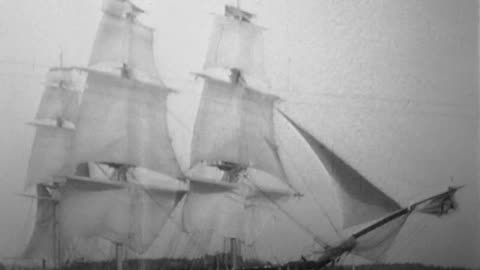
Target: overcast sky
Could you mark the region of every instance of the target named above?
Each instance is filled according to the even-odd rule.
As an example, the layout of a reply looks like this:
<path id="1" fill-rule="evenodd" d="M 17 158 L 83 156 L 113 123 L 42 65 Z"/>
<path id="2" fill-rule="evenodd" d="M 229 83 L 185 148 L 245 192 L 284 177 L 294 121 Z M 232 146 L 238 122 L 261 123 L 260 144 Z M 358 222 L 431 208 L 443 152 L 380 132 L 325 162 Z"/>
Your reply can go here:
<path id="1" fill-rule="evenodd" d="M 258 14 L 258 23 L 265 26 L 266 70 L 272 86 L 270 91 L 285 98 L 281 108 L 316 136 L 332 147 L 385 192 L 404 205 L 426 194 L 443 190 L 454 177 L 454 184 L 466 184 L 467 188 L 459 193 L 460 210 L 453 215 L 441 219 L 419 215 L 411 218 L 399 236 L 388 257 L 388 261 L 413 261 L 445 265 L 480 266 L 474 255 L 478 253 L 478 235 L 477 138 L 477 77 L 477 1 L 423 0 L 356 1 L 310 0 L 299 1 L 243 0 L 242 6 Z M 24 124 L 34 117 L 43 88 L 43 77 L 48 68 L 58 64 L 61 50 L 65 65 L 86 65 L 100 16 L 101 1 L 45 0 L 0 1 L 1 14 L 0 21 L 0 120 L 3 126 L 0 139 L 0 257 L 11 257 L 22 248 L 28 238 L 26 217 L 31 214 L 31 201 L 14 194 L 22 191 L 34 129 Z M 189 144 L 200 88 L 189 73 L 201 70 L 207 46 L 213 12 L 220 12 L 227 0 L 190 1 L 182 0 L 143 1 L 149 11 L 149 22 L 156 30 L 155 50 L 157 63 L 164 80 L 183 91 L 170 101 L 170 125 L 175 148 L 184 167 L 188 162 Z M 325 172 L 310 150 L 285 122 L 277 118 L 276 127 L 288 175 L 294 176 L 299 185 L 305 184 L 315 192 L 290 207 L 300 220 L 331 241 L 338 240 L 316 204 L 320 201 L 339 226 L 339 211 Z M 298 232 L 288 232 L 286 227 L 278 226 L 264 236 L 277 245 L 281 256 L 296 258 L 298 249 L 308 244 Z"/>

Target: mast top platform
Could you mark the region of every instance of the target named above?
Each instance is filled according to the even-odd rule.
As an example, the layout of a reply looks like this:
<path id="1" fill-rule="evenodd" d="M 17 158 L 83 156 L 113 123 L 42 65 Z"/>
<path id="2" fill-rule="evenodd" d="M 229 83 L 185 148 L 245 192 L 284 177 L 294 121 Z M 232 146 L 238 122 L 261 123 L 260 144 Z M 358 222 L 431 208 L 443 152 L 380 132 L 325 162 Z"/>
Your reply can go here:
<path id="1" fill-rule="evenodd" d="M 225 16 L 230 17 L 232 17 L 240 21 L 249 22 L 255 16 L 254 14 L 241 9 L 240 8 L 229 5 L 226 5 L 225 8 Z"/>

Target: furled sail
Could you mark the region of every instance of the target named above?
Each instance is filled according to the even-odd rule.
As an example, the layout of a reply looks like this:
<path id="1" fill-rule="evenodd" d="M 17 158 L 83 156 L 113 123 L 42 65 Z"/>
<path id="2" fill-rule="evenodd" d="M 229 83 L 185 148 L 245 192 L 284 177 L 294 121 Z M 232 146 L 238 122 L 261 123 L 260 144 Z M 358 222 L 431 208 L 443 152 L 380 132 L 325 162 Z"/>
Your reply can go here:
<path id="1" fill-rule="evenodd" d="M 273 106 L 278 97 L 262 93 L 253 89 L 236 84 L 232 84 L 204 76 L 205 84 L 200 105 L 195 124 L 192 146 L 191 162 L 192 166 L 202 161 L 225 161 L 264 171 L 278 178 L 288 184 L 288 182 L 277 154 L 271 146 L 271 142 L 275 142 L 273 120 Z"/>
<path id="2" fill-rule="evenodd" d="M 61 189 L 62 195 L 59 205 L 58 216 L 62 237 L 68 241 L 76 238 L 85 239 L 97 237 L 106 239 L 113 242 L 124 244 L 134 251 L 140 253 L 145 252 L 151 245 L 165 224 L 178 201 L 179 192 L 183 195 L 184 191 L 177 191 L 168 189 L 145 187 L 140 184 L 111 182 L 79 177 L 71 177 Z"/>
<path id="3" fill-rule="evenodd" d="M 26 248 L 21 257 L 28 259 L 44 259 L 51 264 L 55 260 L 54 235 L 54 204 L 53 199 L 46 187 L 40 184 L 37 187 L 37 208 L 35 220 L 34 229 Z"/>
<path id="4" fill-rule="evenodd" d="M 135 77 L 160 83 L 160 79 L 156 65 L 153 48 L 154 36 L 154 31 L 153 29 L 138 22 L 135 18 L 138 13 L 138 9 L 128 1 L 109 0 L 104 8 L 104 14 L 99 27 L 93 47 L 89 65 L 91 67 L 101 66 L 106 67 L 113 71 L 119 71 L 125 64 Z"/>
<path id="5" fill-rule="evenodd" d="M 85 73 L 79 69 L 69 68 L 56 68 L 49 71 L 47 75 L 46 89 L 43 94 L 36 118 L 32 123 L 36 128 L 36 133 L 32 148 L 27 176 L 26 186 L 28 187 L 36 183 L 48 183 L 54 181 L 55 175 L 69 174 L 69 169 L 66 163 L 70 152 L 72 139 L 80 100 L 81 91 L 83 90 L 85 79 Z"/>
<path id="6" fill-rule="evenodd" d="M 343 224 L 344 228 L 360 224 L 374 220 L 401 208 L 396 202 L 379 189 L 373 185 L 363 176 L 330 149 L 301 127 L 283 113 L 282 114 L 302 136 L 308 143 L 324 166 L 326 170 L 333 179 L 334 186 L 336 187 L 343 214 Z"/>
<path id="7" fill-rule="evenodd" d="M 157 85 L 141 83 L 135 80 L 125 79 L 102 72 L 90 71 L 87 82 L 88 86 L 85 91 L 80 109 L 73 149 L 73 159 L 75 164 L 86 162 L 106 162 L 124 164 L 143 167 L 177 178 L 183 177 L 173 149 L 168 132 L 166 113 L 167 109 L 167 97 L 171 90 Z"/>
<path id="8" fill-rule="evenodd" d="M 263 28 L 244 20 L 240 20 L 236 19 L 231 16 L 220 16 L 215 16 L 213 31 L 211 35 L 204 68 L 206 70 L 213 68 L 238 69 L 244 74 L 255 76 L 262 79 L 265 77 L 263 47 Z"/>

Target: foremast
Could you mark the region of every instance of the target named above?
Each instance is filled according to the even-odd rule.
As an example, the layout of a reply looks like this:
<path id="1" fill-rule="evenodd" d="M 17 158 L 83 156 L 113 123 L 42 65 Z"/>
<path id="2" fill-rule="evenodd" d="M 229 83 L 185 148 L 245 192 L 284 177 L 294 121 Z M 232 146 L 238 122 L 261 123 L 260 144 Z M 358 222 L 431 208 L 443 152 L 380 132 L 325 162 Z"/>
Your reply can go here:
<path id="1" fill-rule="evenodd" d="M 226 218 L 220 218 L 223 228 L 213 228 L 208 218 L 195 216 L 190 220 L 198 225 L 189 226 L 195 229 L 205 226 L 207 230 L 217 230 L 229 241 L 232 269 L 239 268 L 240 250 L 240 242 L 248 242 L 242 228 L 249 225 L 240 217 L 247 214 L 247 204 L 255 205 L 255 198 L 268 193 L 257 186 L 249 173 L 252 169 L 264 172 L 277 179 L 290 189 L 272 200 L 289 197 L 295 192 L 284 170 L 275 139 L 273 115 L 275 104 L 279 101 L 279 97 L 261 91 L 251 85 L 250 81 L 265 81 L 263 62 L 263 28 L 251 22 L 255 15 L 241 9 L 237 7 L 225 6 L 224 16 L 216 15 L 203 72 L 196 74 L 204 80 L 204 86 L 195 124 L 192 144 L 191 167 L 206 166 L 215 167 L 223 173 L 220 181 L 210 182 L 220 186 L 216 188 L 210 188 L 210 193 L 205 193 L 215 200 L 225 200 L 224 209 L 219 211 L 226 214 Z M 201 189 L 202 181 L 197 181 L 195 177 L 191 177 L 191 187 L 190 194 L 187 198 L 184 215 L 196 205 L 200 205 L 205 199 L 200 198 L 202 193 L 196 191 Z M 235 198 L 233 202 L 228 202 L 231 198 Z M 198 222 L 195 218 L 203 220 Z"/>

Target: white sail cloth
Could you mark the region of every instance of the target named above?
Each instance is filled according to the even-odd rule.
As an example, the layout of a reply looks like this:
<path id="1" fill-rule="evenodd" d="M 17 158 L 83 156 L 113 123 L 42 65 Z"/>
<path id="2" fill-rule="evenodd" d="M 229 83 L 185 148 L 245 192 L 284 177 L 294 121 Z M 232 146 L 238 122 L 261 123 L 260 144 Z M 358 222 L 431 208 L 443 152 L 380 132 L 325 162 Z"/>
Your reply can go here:
<path id="1" fill-rule="evenodd" d="M 72 138 L 73 134 L 73 130 L 51 126 L 37 125 L 37 129 L 31 153 L 27 175 L 26 188 L 39 183 L 49 183 L 59 181 L 58 176 L 71 174 L 70 166 L 69 168 L 67 161 L 69 157 Z"/>
<path id="2" fill-rule="evenodd" d="M 185 201 L 183 209 L 183 223 L 186 231 L 191 233 L 201 241 L 201 244 L 207 247 L 213 243 L 215 237 L 222 239 L 229 238 L 234 238 L 238 239 L 247 245 L 253 244 L 258 237 L 273 220 L 276 212 L 272 202 L 291 196 L 289 191 L 284 192 L 264 190 L 258 190 L 250 185 L 243 182 L 233 185 L 228 185 L 220 183 L 190 181 L 190 189 Z M 269 195 L 269 199 L 264 197 Z"/>
<path id="3" fill-rule="evenodd" d="M 372 184 L 356 170 L 304 129 L 283 113 L 283 115 L 301 135 L 310 146 L 324 166 L 329 175 L 332 177 L 334 187 L 336 187 L 338 200 L 339 200 L 343 216 L 343 227 L 345 228 L 371 221 L 379 218 L 400 209 L 400 205 L 379 189 Z"/>
<path id="4" fill-rule="evenodd" d="M 191 163 L 192 167 L 202 161 L 212 162 L 219 161 L 225 161 L 235 163 L 247 167 L 252 167 L 271 174 L 287 184 L 289 183 L 276 151 L 272 146 L 275 141 L 273 119 L 273 110 L 274 104 L 278 97 L 262 93 L 253 89 L 217 80 L 210 77 L 204 76 L 205 84 L 195 124 L 192 144 Z"/>
<path id="5" fill-rule="evenodd" d="M 242 73 L 262 79 L 265 79 L 263 47 L 263 28 L 249 22 L 237 20 L 231 17 L 226 17 L 217 15 L 215 17 L 213 30 L 210 38 L 208 50 L 204 67 L 205 70 L 213 68 L 239 69 Z"/>
<path id="6" fill-rule="evenodd" d="M 75 78 L 65 78 L 70 75 L 65 71 L 51 71 L 48 73 L 57 73 L 62 72 L 64 76 L 60 76 L 60 78 L 51 78 L 57 74 L 47 74 L 47 86 L 43 93 L 36 117 L 39 120 L 44 119 L 55 120 L 61 117 L 63 121 L 68 121 L 73 124 L 77 115 L 78 107 L 80 103 L 80 94 L 82 89 L 78 89 L 79 85 L 72 80 Z"/>
<path id="7" fill-rule="evenodd" d="M 69 158 L 74 130 L 78 111 L 81 93 L 83 89 L 86 77 L 86 73 L 78 69 L 70 68 L 57 68 L 49 71 L 47 75 L 47 85 L 42 97 L 36 118 L 32 124 L 36 127 L 36 133 L 32 148 L 27 174 L 26 187 L 30 186 L 37 183 L 48 183 L 56 181 L 55 176 L 59 175 L 63 175 L 71 173 L 67 164 Z"/>
<path id="8" fill-rule="evenodd" d="M 79 114 L 73 149 L 73 161 L 75 165 L 84 162 L 109 162 L 139 166 L 149 169 L 177 178 L 181 178 L 182 174 L 173 149 L 168 132 L 166 113 L 167 109 L 167 95 L 172 91 L 161 86 L 146 84 L 133 80 L 124 79 L 104 73 L 91 71 L 88 77 L 87 84 Z"/>
<path id="9" fill-rule="evenodd" d="M 126 183 L 114 185 L 110 183 L 99 183 L 92 180 L 85 181 L 69 179 L 60 191 L 62 195 L 59 204 L 58 216 L 62 238 L 68 242 L 76 238 L 85 239 L 99 237 L 117 243 L 124 244 L 134 251 L 140 253 L 148 249 L 165 224 L 178 201 L 178 192 L 172 190 L 150 189 L 137 184 Z"/>
<path id="10" fill-rule="evenodd" d="M 396 237 L 405 223 L 409 215 L 405 215 L 384 225 L 365 235 L 358 238 L 356 247 L 353 249 L 352 253 L 363 257 L 367 259 L 375 262 L 379 262 L 383 260 L 387 252 L 392 245 Z"/>
<path id="11" fill-rule="evenodd" d="M 106 10 L 101 21 L 92 50 L 89 66 L 94 67 L 98 65 L 107 66 L 111 69 L 117 69 L 118 72 L 124 63 L 133 71 L 135 77 L 160 83 L 160 79 L 155 62 L 155 58 L 153 49 L 154 35 L 154 30 L 147 26 L 143 25 L 135 20 L 128 17 L 123 17 L 125 14 L 115 14 L 119 11 L 110 11 Z"/>
<path id="12" fill-rule="evenodd" d="M 33 231 L 28 244 L 22 255 L 23 258 L 27 259 L 40 260 L 44 259 L 49 265 L 53 265 L 55 258 L 55 252 L 54 243 L 55 239 L 54 234 L 54 203 L 50 194 L 45 186 L 41 185 L 37 185 L 37 195 L 40 199 L 37 199 L 37 206 L 34 227 Z"/>

